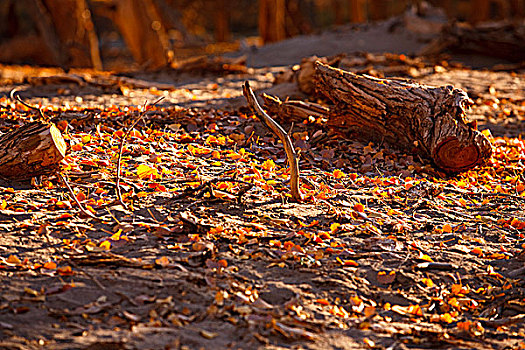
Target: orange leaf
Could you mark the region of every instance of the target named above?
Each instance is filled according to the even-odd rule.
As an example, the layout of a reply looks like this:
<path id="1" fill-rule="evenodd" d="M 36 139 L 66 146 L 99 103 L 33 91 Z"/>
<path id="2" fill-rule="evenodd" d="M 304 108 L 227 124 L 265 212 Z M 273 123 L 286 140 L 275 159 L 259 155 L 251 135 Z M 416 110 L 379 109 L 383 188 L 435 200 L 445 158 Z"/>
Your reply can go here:
<path id="1" fill-rule="evenodd" d="M 7 258 L 6 263 L 13 265 L 21 265 L 22 263 L 20 259 L 16 256 L 15 255 L 11 255 Z"/>
<path id="2" fill-rule="evenodd" d="M 160 266 L 163 267 L 169 266 L 170 262 L 170 261 L 166 256 L 162 256 L 162 257 L 155 260 L 155 263 Z"/>
<path id="3" fill-rule="evenodd" d="M 85 200 L 86 198 L 86 196 L 83 191 L 79 191 L 76 196 L 77 200 L 81 202 Z"/>
<path id="4" fill-rule="evenodd" d="M 358 212 L 364 212 L 364 206 L 360 203 L 358 203 L 354 205 L 353 209 Z"/>
<path id="5" fill-rule="evenodd" d="M 356 267 L 360 265 L 355 261 L 353 260 L 345 260 L 344 262 L 344 266 L 352 266 Z"/>
<path id="6" fill-rule="evenodd" d="M 55 262 L 47 262 L 42 266 L 46 269 L 48 269 L 52 270 L 57 268 L 57 266 Z"/>
<path id="7" fill-rule="evenodd" d="M 374 348 L 375 346 L 375 342 L 367 338 L 363 338 L 363 342 L 370 348 Z"/>
<path id="8" fill-rule="evenodd" d="M 418 316 L 423 316 L 423 312 L 420 306 L 418 305 L 410 305 L 408 308 L 408 313 Z"/>
<path id="9" fill-rule="evenodd" d="M 368 306 L 364 308 L 364 313 L 365 317 L 369 317 L 375 314 L 376 312 L 376 308 L 372 306 Z"/>
<path id="10" fill-rule="evenodd" d="M 475 254 L 476 255 L 481 256 L 483 253 L 482 249 L 478 247 L 476 247 L 471 250 L 471 254 Z"/>
<path id="11" fill-rule="evenodd" d="M 83 146 L 83 144 L 82 143 L 78 143 L 71 146 L 71 148 L 72 151 L 78 151 L 82 150 Z"/>
<path id="12" fill-rule="evenodd" d="M 338 179 L 346 177 L 346 174 L 340 170 L 338 169 L 337 169 L 333 171 L 333 174 L 334 178 Z"/>
<path id="13" fill-rule="evenodd" d="M 329 301 L 325 299 L 318 299 L 317 298 L 316 303 L 326 306 L 330 305 Z"/>
<path id="14" fill-rule="evenodd" d="M 69 265 L 64 267 L 59 267 L 57 270 L 58 274 L 64 276 L 74 275 L 74 273 Z"/>

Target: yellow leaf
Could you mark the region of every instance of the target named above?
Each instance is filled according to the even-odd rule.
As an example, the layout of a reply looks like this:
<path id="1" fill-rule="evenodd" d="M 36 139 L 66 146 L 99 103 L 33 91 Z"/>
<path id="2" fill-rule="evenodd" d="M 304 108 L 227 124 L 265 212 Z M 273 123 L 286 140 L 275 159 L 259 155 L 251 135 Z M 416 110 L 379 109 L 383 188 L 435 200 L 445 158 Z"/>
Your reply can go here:
<path id="1" fill-rule="evenodd" d="M 262 168 L 268 171 L 270 171 L 274 169 L 276 165 L 272 159 L 268 159 L 262 164 Z"/>
<path id="2" fill-rule="evenodd" d="M 420 252 L 418 258 L 418 259 L 430 262 L 433 262 L 432 258 L 428 255 L 426 254 L 422 254 L 424 253 Z"/>
<path id="3" fill-rule="evenodd" d="M 38 296 L 39 294 L 39 292 L 28 287 L 25 287 L 24 290 L 24 292 L 33 296 Z"/>
<path id="4" fill-rule="evenodd" d="M 433 281 L 429 278 L 423 278 L 422 280 L 423 284 L 424 284 L 428 287 L 433 287 L 435 285 Z"/>
<path id="5" fill-rule="evenodd" d="M 110 241 L 105 241 L 101 243 L 100 246 L 102 248 L 106 250 L 110 250 L 111 245 Z"/>
<path id="6" fill-rule="evenodd" d="M 151 175 L 156 176 L 158 176 L 158 172 L 156 168 L 152 167 L 149 166 L 144 164 L 140 164 L 137 168 L 137 173 L 138 177 L 142 179 L 147 177 Z"/>
<path id="7" fill-rule="evenodd" d="M 110 237 L 111 240 L 116 241 L 120 240 L 121 232 L 122 234 L 122 229 L 120 229 Z"/>
<path id="8" fill-rule="evenodd" d="M 334 231 L 337 231 L 341 225 L 338 223 L 333 223 L 330 225 L 330 229 L 332 234 L 336 232 Z"/>

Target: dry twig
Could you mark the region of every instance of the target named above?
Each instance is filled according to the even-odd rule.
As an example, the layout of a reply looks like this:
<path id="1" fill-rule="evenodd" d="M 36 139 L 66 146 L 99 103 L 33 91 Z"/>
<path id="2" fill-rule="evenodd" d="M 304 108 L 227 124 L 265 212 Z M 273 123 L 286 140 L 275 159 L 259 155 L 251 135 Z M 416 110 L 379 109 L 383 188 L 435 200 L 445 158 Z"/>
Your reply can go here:
<path id="1" fill-rule="evenodd" d="M 69 191 L 70 195 L 76 203 L 82 213 L 97 221 L 102 221 L 92 213 L 85 209 L 79 201 L 75 195 L 75 194 L 69 183 L 66 179 L 62 174 L 58 173 L 58 174 L 62 181 L 66 186 Z"/>
<path id="2" fill-rule="evenodd" d="M 33 106 L 22 100 L 18 94 L 18 88 L 15 88 L 10 91 L 10 98 L 15 101 L 17 101 L 26 107 L 30 109 L 35 110 L 39 113 L 40 117 L 44 120 L 46 120 L 46 118 L 43 113 L 41 109 L 37 107 Z"/>
<path id="3" fill-rule="evenodd" d="M 246 98 L 248 103 L 259 119 L 260 121 L 276 134 L 283 144 L 290 168 L 290 184 L 292 200 L 297 202 L 301 202 L 302 198 L 299 187 L 299 167 L 296 153 L 290 138 L 283 128 L 268 115 L 261 107 L 247 80 L 243 86 L 243 93 Z"/>
<path id="4" fill-rule="evenodd" d="M 123 201 L 120 187 L 121 173 L 121 169 L 122 155 L 125 142 L 132 129 L 142 120 L 145 115 L 148 106 L 147 101 L 144 105 L 143 111 L 139 114 L 138 118 L 129 126 L 125 133 L 122 137 L 119 148 L 119 152 L 117 164 L 116 184 L 115 184 L 117 196 L 119 202 L 125 209 L 129 209 L 128 208 L 127 204 Z M 151 106 L 155 105 L 159 102 L 165 98 L 161 97 L 152 104 Z"/>

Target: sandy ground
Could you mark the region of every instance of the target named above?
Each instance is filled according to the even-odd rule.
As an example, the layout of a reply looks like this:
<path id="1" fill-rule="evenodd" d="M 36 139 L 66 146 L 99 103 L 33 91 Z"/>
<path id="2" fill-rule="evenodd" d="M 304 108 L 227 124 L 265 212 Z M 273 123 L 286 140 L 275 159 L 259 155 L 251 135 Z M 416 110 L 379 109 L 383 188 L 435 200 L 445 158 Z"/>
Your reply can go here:
<path id="1" fill-rule="evenodd" d="M 55 177 L 39 186 L 1 187 L 0 235 L 0 349 L 497 349 L 522 347 L 525 331 L 521 317 L 524 313 L 523 229 L 512 228 L 525 220 L 523 197 L 493 193 L 490 202 L 482 197 L 490 184 L 509 190 L 524 173 L 519 158 L 525 151 L 519 141 L 499 138 L 497 162 L 458 178 L 433 179 L 420 170 L 429 166 L 386 146 L 366 145 L 337 137 L 317 123 L 293 125 L 294 140 L 303 153 L 300 163 L 304 179 L 302 189 L 312 197 L 303 203 L 292 203 L 288 200 L 284 152 L 273 136 L 248 116 L 240 86 L 247 79 L 260 91 L 271 91 L 284 98 L 291 85 L 273 86 L 275 76 L 310 54 L 329 55 L 358 51 L 416 53 L 429 37 L 403 30 L 396 20 L 359 29 L 345 28 L 319 35 L 297 38 L 245 52 L 251 69 L 247 73 L 218 76 L 204 73 L 179 75 L 169 71 L 128 73 L 127 77 L 174 85 L 170 90 L 124 88 L 118 85 L 102 88 L 87 84 L 30 84 L 28 77 L 46 74 L 42 70 L 14 68 L 19 76 L 6 78 L 14 69 L 3 66 L 0 109 L 2 131 L 8 131 L 14 123 L 26 122 L 33 114 L 16 105 L 14 110 L 6 96 L 13 87 L 20 87 L 23 98 L 50 108 L 45 112 L 68 122 L 68 143 L 84 145 L 69 154 L 73 169 L 67 171 L 75 191 L 87 194 L 84 204 L 91 203 L 101 222 L 81 216 L 64 187 Z M 422 75 L 419 81 L 435 85 L 453 84 L 467 91 L 476 104 L 468 116 L 497 136 L 522 137 L 525 133 L 525 75 L 518 73 L 449 68 Z M 125 165 L 128 199 L 135 206 L 128 211 L 115 202 L 114 186 L 117 132 L 139 115 L 135 107 L 165 96 L 137 127 L 137 133 L 129 139 Z M 133 176 L 141 163 L 174 171 L 157 182 Z M 229 181 L 234 177 L 250 179 L 258 172 L 265 178 L 248 189 Z M 223 179 L 196 191 L 191 189 L 214 179 Z M 504 152 L 516 157 L 501 164 Z M 105 240 L 112 243 L 109 251 L 99 247 Z M 336 169 L 348 175 L 336 178 Z M 120 230 L 126 239 L 112 236 Z M 104 200 L 98 207 L 89 200 Z M 41 265 L 53 261 L 58 267 Z"/>

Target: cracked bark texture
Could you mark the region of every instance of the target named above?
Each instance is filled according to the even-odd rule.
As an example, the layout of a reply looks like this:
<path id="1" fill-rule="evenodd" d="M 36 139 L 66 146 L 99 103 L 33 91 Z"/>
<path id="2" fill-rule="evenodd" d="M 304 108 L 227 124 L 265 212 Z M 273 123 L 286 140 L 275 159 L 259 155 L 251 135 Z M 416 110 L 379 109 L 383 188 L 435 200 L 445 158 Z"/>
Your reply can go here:
<path id="1" fill-rule="evenodd" d="M 54 173 L 59 167 L 59 163 L 66 155 L 67 146 L 60 132 L 54 125 L 40 122 L 32 122 L 21 127 L 0 137 L 0 176 L 11 180 L 22 181 L 29 180 L 33 177 Z"/>
<path id="2" fill-rule="evenodd" d="M 316 71 L 314 76 L 317 92 L 328 98 L 336 105 L 329 110 L 328 125 L 332 128 L 347 132 L 364 141 L 386 142 L 404 151 L 417 154 L 432 160 L 437 167 L 449 173 L 462 172 L 487 161 L 492 156 L 492 147 L 489 140 L 466 120 L 465 113 L 471 102 L 465 91 L 449 86 L 433 87 L 411 82 L 398 80 L 380 79 L 362 75 L 358 75 L 317 62 L 315 66 Z"/>

